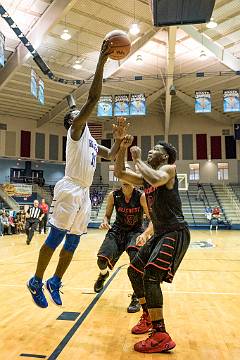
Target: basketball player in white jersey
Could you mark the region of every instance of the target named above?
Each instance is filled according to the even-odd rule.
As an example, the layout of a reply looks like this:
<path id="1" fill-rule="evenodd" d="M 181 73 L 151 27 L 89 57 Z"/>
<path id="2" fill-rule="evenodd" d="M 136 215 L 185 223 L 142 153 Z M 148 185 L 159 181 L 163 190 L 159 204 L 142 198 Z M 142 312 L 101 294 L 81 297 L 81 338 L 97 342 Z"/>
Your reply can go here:
<path id="1" fill-rule="evenodd" d="M 100 54 L 96 70 L 86 103 L 83 106 L 80 111 L 75 109 L 67 113 L 64 118 L 64 125 L 67 130 L 66 161 L 65 176 L 55 185 L 53 202 L 49 214 L 49 221 L 51 225 L 51 229 L 47 238 L 40 250 L 36 271 L 34 276 L 28 281 L 27 286 L 36 305 L 43 308 L 47 307 L 48 303 L 43 291 L 43 284 L 42 280 L 45 271 L 56 248 L 58 247 L 65 237 L 65 241 L 60 254 L 56 270 L 53 276 L 46 281 L 46 287 L 53 301 L 57 305 L 62 305 L 60 294 L 60 289 L 62 285 L 61 280 L 69 265 L 80 240 L 80 236 L 86 232 L 88 223 L 90 218 L 91 206 L 89 195 L 89 188 L 92 183 L 94 173 L 96 166 L 96 157 L 99 156 L 108 159 L 114 159 L 126 131 L 125 119 L 121 118 L 118 119 L 118 125 L 113 127 L 113 135 L 116 140 L 111 150 L 99 145 L 91 135 L 87 124 L 87 120 L 99 99 L 101 92 L 104 66 L 110 52 L 110 47 L 108 42 L 104 41 Z"/>

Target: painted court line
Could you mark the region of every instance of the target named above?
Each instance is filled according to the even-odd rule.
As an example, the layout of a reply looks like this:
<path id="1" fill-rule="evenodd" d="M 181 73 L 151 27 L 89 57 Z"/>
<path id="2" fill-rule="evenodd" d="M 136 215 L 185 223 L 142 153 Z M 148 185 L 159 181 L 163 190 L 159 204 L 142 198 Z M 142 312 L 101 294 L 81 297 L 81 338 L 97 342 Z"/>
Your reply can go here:
<path id="1" fill-rule="evenodd" d="M 60 354 L 66 346 L 71 339 L 75 333 L 79 328 L 85 319 L 89 314 L 100 298 L 103 294 L 104 292 L 110 284 L 121 269 L 121 268 L 126 265 L 123 265 L 117 269 L 116 270 L 109 279 L 101 292 L 97 294 L 89 305 L 70 330 L 59 344 L 48 358 L 48 360 L 53 360 L 57 359 Z"/>
<path id="2" fill-rule="evenodd" d="M 38 358 L 42 359 L 48 357 L 44 355 L 29 354 L 28 354 L 23 353 L 19 355 L 22 357 L 36 358 L 40 359 Z"/>

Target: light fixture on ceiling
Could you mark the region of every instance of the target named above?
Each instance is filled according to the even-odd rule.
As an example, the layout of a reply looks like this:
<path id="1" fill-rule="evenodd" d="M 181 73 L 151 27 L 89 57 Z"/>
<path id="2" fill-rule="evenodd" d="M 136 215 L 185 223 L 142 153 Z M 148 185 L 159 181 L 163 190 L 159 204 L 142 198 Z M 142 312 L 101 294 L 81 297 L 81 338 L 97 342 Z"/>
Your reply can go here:
<path id="1" fill-rule="evenodd" d="M 73 65 L 72 67 L 76 70 L 80 70 L 82 67 L 81 63 L 79 59 L 77 59 Z"/>
<path id="2" fill-rule="evenodd" d="M 140 33 L 140 29 L 138 24 L 137 23 L 133 23 L 130 28 L 129 33 L 130 31 L 130 34 L 135 36 L 139 34 Z"/>
<path id="3" fill-rule="evenodd" d="M 200 53 L 200 59 L 203 61 L 205 61 L 207 58 L 206 52 L 202 49 Z"/>
<path id="4" fill-rule="evenodd" d="M 217 22 L 215 22 L 213 17 L 209 20 L 211 21 L 207 23 L 206 26 L 208 29 L 212 29 L 217 27 L 218 26 Z"/>
<path id="5" fill-rule="evenodd" d="M 135 36 L 139 34 L 140 32 L 140 28 L 137 22 L 136 23 L 136 18 L 135 14 L 136 16 L 135 5 L 135 0 L 134 1 L 134 9 L 133 13 L 134 17 L 134 20 L 131 26 L 130 27 L 129 31 L 131 35 Z"/>
<path id="6" fill-rule="evenodd" d="M 70 39 L 71 37 L 71 33 L 70 35 L 68 28 L 67 30 L 66 17 L 65 15 L 65 29 L 64 29 L 62 34 L 60 35 L 61 39 L 65 40 L 66 41 Z"/>
<path id="7" fill-rule="evenodd" d="M 71 34 L 70 34 L 68 29 L 64 29 L 62 34 L 60 35 L 61 39 L 65 40 L 66 41 L 70 39 L 71 38 Z"/>
<path id="8" fill-rule="evenodd" d="M 141 64 L 143 61 L 142 55 L 140 54 L 139 53 L 136 57 L 136 62 L 137 64 Z"/>

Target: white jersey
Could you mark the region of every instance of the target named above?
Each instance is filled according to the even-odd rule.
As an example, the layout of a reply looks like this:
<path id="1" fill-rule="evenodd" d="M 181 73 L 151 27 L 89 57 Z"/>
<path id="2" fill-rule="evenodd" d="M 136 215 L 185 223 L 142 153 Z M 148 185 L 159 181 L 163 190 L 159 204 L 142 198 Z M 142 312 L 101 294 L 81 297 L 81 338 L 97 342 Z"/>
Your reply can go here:
<path id="1" fill-rule="evenodd" d="M 81 138 L 77 141 L 72 140 L 71 135 L 71 128 L 69 129 L 67 134 L 66 155 L 66 159 L 65 176 L 71 178 L 74 182 L 74 180 L 84 187 L 90 187 L 92 183 L 94 174 L 96 167 L 96 161 L 98 149 L 98 145 L 95 139 L 91 135 L 88 127 L 86 123 Z"/>

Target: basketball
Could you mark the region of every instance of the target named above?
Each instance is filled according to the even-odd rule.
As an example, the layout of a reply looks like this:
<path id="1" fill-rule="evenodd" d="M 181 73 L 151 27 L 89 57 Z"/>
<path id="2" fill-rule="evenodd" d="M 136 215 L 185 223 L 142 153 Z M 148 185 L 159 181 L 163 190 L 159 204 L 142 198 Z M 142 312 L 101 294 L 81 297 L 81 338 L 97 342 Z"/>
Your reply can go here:
<path id="1" fill-rule="evenodd" d="M 127 34 L 123 31 L 119 30 L 114 30 L 106 35 L 105 40 L 109 40 L 110 42 L 110 48 L 113 52 L 109 55 L 110 58 L 114 60 L 119 60 L 123 59 L 129 54 L 131 47 L 131 43 L 129 39 Z"/>

